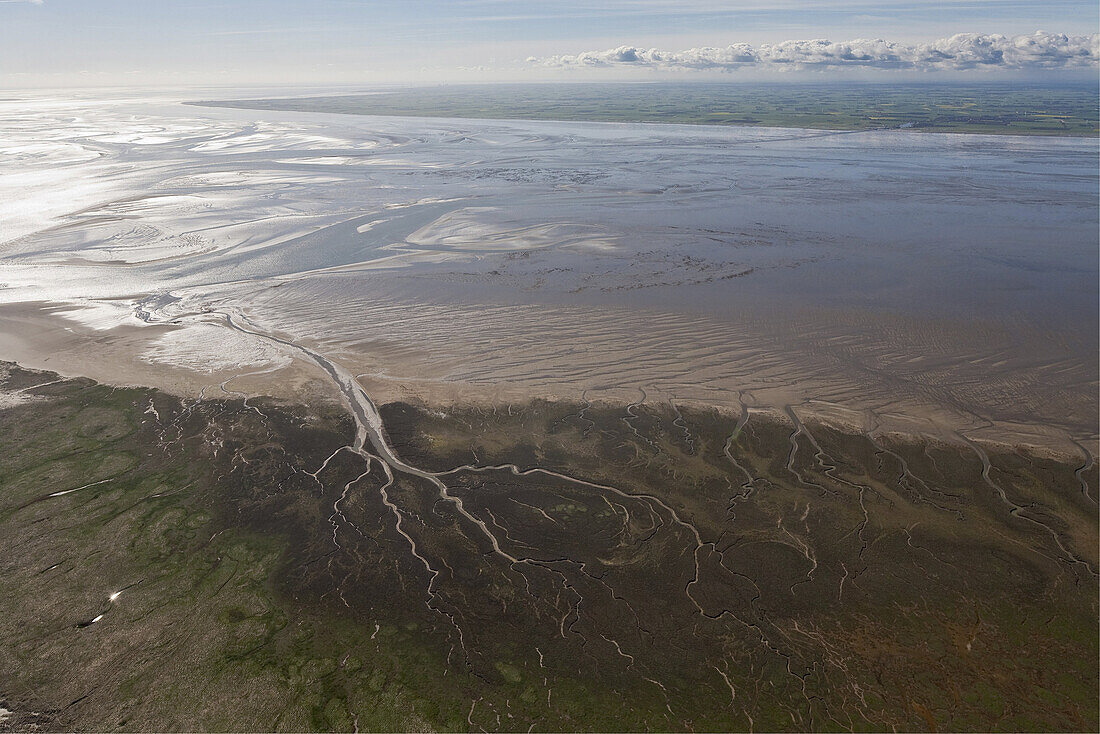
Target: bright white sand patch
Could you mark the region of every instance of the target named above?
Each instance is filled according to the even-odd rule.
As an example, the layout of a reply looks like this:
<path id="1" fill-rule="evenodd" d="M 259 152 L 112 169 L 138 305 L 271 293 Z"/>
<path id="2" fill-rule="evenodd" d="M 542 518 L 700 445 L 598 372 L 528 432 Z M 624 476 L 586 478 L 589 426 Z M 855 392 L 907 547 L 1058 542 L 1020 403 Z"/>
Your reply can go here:
<path id="1" fill-rule="evenodd" d="M 113 329 L 123 325 L 141 325 L 145 323 L 134 317 L 134 303 L 126 301 L 82 301 L 74 303 L 72 308 L 56 311 L 57 315 L 98 331 L 103 331 Z"/>
<path id="2" fill-rule="evenodd" d="M 463 200 L 459 197 L 423 197 L 415 200 L 401 202 L 397 202 L 386 204 L 383 208 L 387 210 L 395 210 L 406 209 L 427 204 L 446 203 Z"/>
<path id="3" fill-rule="evenodd" d="M 92 150 L 76 143 L 61 143 L 35 142 L 30 143 L 7 145 L 0 147 L 0 160 L 9 163 L 16 161 L 24 163 L 29 163 L 53 165 L 60 165 L 83 162 L 99 158 L 104 154 L 99 151 Z"/>
<path id="4" fill-rule="evenodd" d="M 550 247 L 588 247 L 592 249 L 606 250 L 614 247 L 604 231 L 593 225 L 565 222 L 518 226 L 518 222 L 507 220 L 505 212 L 497 208 L 483 207 L 470 207 L 446 214 L 409 235 L 407 240 L 412 246 L 462 251 L 489 252 L 503 252 Z"/>
<path id="5" fill-rule="evenodd" d="M 316 150 L 363 147 L 368 146 L 357 146 L 354 141 L 327 136 L 296 133 L 290 129 L 259 125 L 260 129 L 268 131 L 230 137 L 219 140 L 207 141 L 190 148 L 192 152 L 254 153 L 270 151 L 299 149 Z"/>
<path id="6" fill-rule="evenodd" d="M 95 138 L 96 142 L 121 143 L 135 145 L 157 145 L 177 142 L 178 138 L 174 136 L 161 135 L 141 133 L 134 132 L 115 135 L 108 135 Z"/>
<path id="7" fill-rule="evenodd" d="M 97 135 L 92 140 L 104 143 L 119 143 L 129 145 L 162 145 L 181 142 L 198 135 L 211 133 L 211 125 L 201 122 L 189 124 L 179 123 L 151 122 L 152 118 L 144 118 L 150 121 L 143 123 L 120 123 L 113 131 Z"/>
<path id="8" fill-rule="evenodd" d="M 5 392 L 0 392 L 0 410 L 4 410 L 44 399 L 40 396 L 32 395 L 20 392 L 11 393 Z"/>
<path id="9" fill-rule="evenodd" d="M 398 158 L 337 156 L 304 157 L 280 160 L 281 163 L 294 164 L 342 166 L 357 165 L 406 167 L 417 168 L 443 168 L 442 164 Z"/>
<path id="10" fill-rule="evenodd" d="M 146 220 L 156 218 L 177 218 L 189 216 L 216 208 L 226 208 L 237 202 L 241 197 L 219 192 L 218 196 L 193 194 L 185 195 L 156 195 L 123 199 L 107 203 L 80 213 L 84 217 L 140 217 Z"/>
<path id="11" fill-rule="evenodd" d="M 353 165 L 364 162 L 364 160 L 345 156 L 324 156 L 320 157 L 307 157 L 287 159 L 283 159 L 279 161 L 280 163 L 295 164 L 322 165 Z"/>
<path id="12" fill-rule="evenodd" d="M 357 233 L 364 234 L 382 223 L 390 221 L 390 219 L 384 218 L 374 220 L 361 225 L 356 228 Z"/>
<path id="13" fill-rule="evenodd" d="M 40 169 L 4 171 L 0 178 L 0 242 L 6 242 L 32 233 L 49 225 L 75 209 L 92 204 L 112 188 L 110 182 L 89 176 L 82 176 L 73 169 L 60 167 L 47 170 Z"/>
<path id="14" fill-rule="evenodd" d="M 261 170 L 234 170 L 182 176 L 169 179 L 159 184 L 157 188 L 194 188 L 198 189 L 228 187 L 239 189 L 245 186 L 253 188 L 282 188 L 292 185 L 311 185 L 342 182 L 344 179 L 338 177 L 313 175 L 291 175 L 284 172 Z"/>
<path id="15" fill-rule="evenodd" d="M 289 365 L 292 359 L 267 342 L 214 324 L 198 324 L 169 332 L 158 338 L 152 347 L 139 357 L 149 363 L 170 365 L 206 373 L 257 367 L 275 368 Z"/>
<path id="16" fill-rule="evenodd" d="M 23 389 L 10 392 L 0 390 L 0 410 L 11 408 L 28 403 L 46 399 L 46 397 L 26 393 L 27 388 Z M 7 367 L 0 366 L 0 380 L 5 380 L 10 376 L 10 371 Z"/>

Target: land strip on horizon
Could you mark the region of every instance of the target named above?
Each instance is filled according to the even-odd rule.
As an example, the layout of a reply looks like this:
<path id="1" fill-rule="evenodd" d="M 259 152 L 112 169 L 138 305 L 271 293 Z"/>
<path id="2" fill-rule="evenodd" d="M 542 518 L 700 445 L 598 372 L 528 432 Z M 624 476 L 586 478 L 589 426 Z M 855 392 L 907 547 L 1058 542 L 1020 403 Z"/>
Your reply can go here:
<path id="1" fill-rule="evenodd" d="M 729 125 L 839 130 L 904 129 L 932 132 L 1095 137 L 1100 134 L 1100 115 L 1097 110 L 1098 92 L 1095 84 L 1057 85 L 994 83 L 978 84 L 890 83 L 842 84 L 770 83 L 699 83 L 564 83 L 436 86 L 340 95 L 204 101 L 193 104 L 234 108 L 390 116 Z"/>

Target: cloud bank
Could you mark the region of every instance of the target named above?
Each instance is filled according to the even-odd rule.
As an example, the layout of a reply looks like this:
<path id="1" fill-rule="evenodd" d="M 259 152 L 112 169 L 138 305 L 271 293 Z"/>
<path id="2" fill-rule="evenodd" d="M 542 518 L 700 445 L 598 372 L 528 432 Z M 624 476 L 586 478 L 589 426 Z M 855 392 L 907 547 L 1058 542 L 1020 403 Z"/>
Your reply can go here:
<path id="1" fill-rule="evenodd" d="M 866 39 L 838 42 L 826 40 L 794 40 L 755 46 L 739 42 L 725 47 L 705 47 L 674 51 L 629 46 L 577 54 L 527 58 L 528 64 L 553 68 L 640 68 L 670 71 L 794 71 L 848 69 L 939 71 L 987 70 L 1036 71 L 1096 68 L 1100 59 L 1100 34 L 1071 36 L 1041 32 L 1013 37 L 965 33 L 927 43 L 906 44 Z"/>

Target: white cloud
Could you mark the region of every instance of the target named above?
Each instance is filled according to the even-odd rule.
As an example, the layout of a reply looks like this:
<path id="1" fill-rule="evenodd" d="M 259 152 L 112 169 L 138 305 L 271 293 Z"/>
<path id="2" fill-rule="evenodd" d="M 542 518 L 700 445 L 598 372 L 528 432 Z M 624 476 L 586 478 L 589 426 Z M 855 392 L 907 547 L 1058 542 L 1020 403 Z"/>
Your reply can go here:
<path id="1" fill-rule="evenodd" d="M 863 39 L 841 42 L 825 40 L 794 40 L 754 46 L 746 43 L 737 43 L 722 47 L 703 47 L 677 51 L 667 51 L 626 46 L 602 51 L 528 58 L 528 64 L 554 68 L 646 68 L 658 70 L 714 71 L 727 72 L 748 69 L 765 71 L 831 69 L 900 69 L 921 71 L 986 69 L 1019 70 L 1080 69 L 1095 68 L 1100 60 L 1100 34 L 1071 36 L 1041 32 L 1013 37 L 965 33 L 927 43 L 909 44 Z"/>

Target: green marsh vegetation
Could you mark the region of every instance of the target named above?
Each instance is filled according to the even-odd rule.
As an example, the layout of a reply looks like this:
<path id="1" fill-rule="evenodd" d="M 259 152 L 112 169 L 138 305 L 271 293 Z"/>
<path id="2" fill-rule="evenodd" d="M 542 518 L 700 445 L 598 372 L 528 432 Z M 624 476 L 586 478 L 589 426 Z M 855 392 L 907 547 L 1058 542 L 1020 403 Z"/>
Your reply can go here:
<path id="1" fill-rule="evenodd" d="M 406 462 L 438 473 L 487 531 L 468 521 L 427 482 L 407 475 L 389 482 L 381 466 L 344 450 L 354 426 L 340 410 L 237 400 L 185 401 L 151 389 L 120 389 L 6 367 L 1 388 L 34 399 L 0 411 L 0 633 L 0 703 L 13 712 L 4 726 L 65 730 L 576 730 L 886 730 L 1096 730 L 1097 724 L 1096 468 L 1009 447 L 986 446 L 990 471 L 972 448 L 907 437 L 869 436 L 791 416 L 743 415 L 668 404 L 619 405 L 537 401 L 511 406 L 382 406 L 390 442 Z M 495 553 L 489 533 L 515 562 Z"/>

